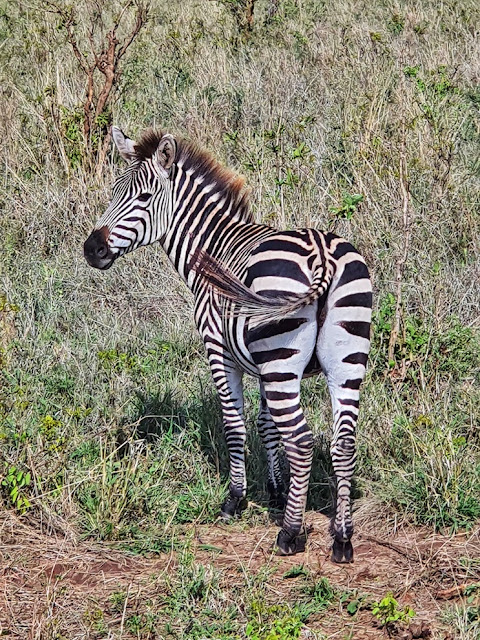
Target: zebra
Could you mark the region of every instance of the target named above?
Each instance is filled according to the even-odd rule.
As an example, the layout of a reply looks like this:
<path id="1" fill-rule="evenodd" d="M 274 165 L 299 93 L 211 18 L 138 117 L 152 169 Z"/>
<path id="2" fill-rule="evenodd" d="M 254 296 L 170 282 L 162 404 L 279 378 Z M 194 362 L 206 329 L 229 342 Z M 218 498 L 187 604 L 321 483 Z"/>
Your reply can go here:
<path id="1" fill-rule="evenodd" d="M 188 140 L 149 128 L 136 143 L 116 127 L 112 127 L 112 137 L 119 153 L 128 163 L 124 173 L 114 181 L 110 204 L 83 245 L 87 264 L 105 271 L 122 255 L 158 241 L 194 296 L 194 321 L 202 338 L 220 401 L 230 466 L 229 490 L 219 515 L 227 519 L 240 514 L 246 506 L 245 441 L 242 381 L 244 372 L 259 379 L 260 403 L 257 426 L 266 450 L 268 469 L 267 485 L 271 507 L 283 510 L 283 518 L 276 542 L 278 554 L 290 555 L 305 549 L 304 513 L 312 462 L 314 441 L 300 404 L 300 384 L 303 377 L 325 373 L 333 411 L 333 427 L 330 451 L 336 480 L 336 508 L 330 530 L 333 540 L 331 557 L 334 562 L 353 562 L 351 499 L 351 484 L 356 458 L 355 434 L 359 408 L 360 386 L 364 378 L 370 343 L 372 288 L 366 262 L 350 243 L 334 234 L 310 228 L 282 231 L 254 220 L 244 179 L 217 162 L 211 155 Z M 291 474 L 288 489 L 284 484 L 278 455 L 282 442 Z"/>

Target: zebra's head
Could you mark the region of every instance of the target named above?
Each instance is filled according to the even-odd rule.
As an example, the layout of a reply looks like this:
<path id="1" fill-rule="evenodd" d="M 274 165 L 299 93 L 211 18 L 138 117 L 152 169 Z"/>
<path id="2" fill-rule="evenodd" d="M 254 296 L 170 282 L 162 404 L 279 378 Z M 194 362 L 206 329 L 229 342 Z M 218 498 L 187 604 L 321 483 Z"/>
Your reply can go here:
<path id="1" fill-rule="evenodd" d="M 129 138 L 117 127 L 112 127 L 112 135 L 116 146 L 121 156 L 129 163 L 127 169 L 114 183 L 111 201 L 107 209 L 84 244 L 84 256 L 90 266 L 104 270 L 108 269 L 118 257 L 139 247 L 150 244 L 158 240 L 164 232 L 165 220 L 171 208 L 171 183 L 170 178 L 172 165 L 175 159 L 177 146 L 174 138 L 169 134 L 161 134 L 151 131 L 146 134 L 139 145 Z"/>

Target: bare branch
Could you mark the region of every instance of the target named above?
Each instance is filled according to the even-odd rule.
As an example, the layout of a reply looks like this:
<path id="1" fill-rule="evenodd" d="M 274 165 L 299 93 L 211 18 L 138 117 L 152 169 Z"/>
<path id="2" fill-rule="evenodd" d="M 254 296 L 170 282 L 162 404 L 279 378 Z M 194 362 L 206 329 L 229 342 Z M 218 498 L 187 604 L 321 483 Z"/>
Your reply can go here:
<path id="1" fill-rule="evenodd" d="M 134 0 L 128 0 L 128 1 L 124 6 L 120 12 L 120 13 L 113 27 L 113 31 L 116 32 L 120 24 L 124 14 L 128 8 L 132 5 L 133 1 Z"/>
<path id="2" fill-rule="evenodd" d="M 62 20 L 67 33 L 67 39 L 73 50 L 75 56 L 79 62 L 84 72 L 88 74 L 89 66 L 86 57 L 80 52 L 73 30 L 75 24 L 73 10 L 72 8 L 68 10 L 61 7 L 50 0 L 44 0 L 44 4 L 50 9 L 45 8 L 44 10 L 49 13 L 53 13 L 59 16 Z"/>
<path id="3" fill-rule="evenodd" d="M 142 3 L 138 3 L 137 7 L 136 22 L 129 37 L 123 45 L 117 55 L 117 60 L 120 60 L 123 56 L 128 48 L 132 43 L 135 38 L 146 22 L 148 18 L 148 6 Z"/>
<path id="4" fill-rule="evenodd" d="M 403 224 L 403 238 L 404 242 L 402 255 L 398 258 L 396 266 L 396 303 L 394 323 L 391 330 L 388 351 L 388 362 L 394 361 L 394 351 L 400 328 L 402 301 L 402 288 L 404 268 L 407 260 L 410 244 L 411 223 L 410 202 L 410 193 L 407 173 L 406 154 L 405 125 L 402 131 L 402 138 L 400 154 L 399 171 L 399 183 L 402 200 Z M 405 360 L 403 360 L 400 375 L 402 379 L 405 375 Z"/>
<path id="5" fill-rule="evenodd" d="M 95 26 L 95 24 L 92 20 L 90 27 L 88 31 L 88 37 L 87 35 L 89 42 L 91 51 L 93 55 L 94 61 L 94 68 L 98 63 L 98 57 L 96 51 L 93 35 Z"/>

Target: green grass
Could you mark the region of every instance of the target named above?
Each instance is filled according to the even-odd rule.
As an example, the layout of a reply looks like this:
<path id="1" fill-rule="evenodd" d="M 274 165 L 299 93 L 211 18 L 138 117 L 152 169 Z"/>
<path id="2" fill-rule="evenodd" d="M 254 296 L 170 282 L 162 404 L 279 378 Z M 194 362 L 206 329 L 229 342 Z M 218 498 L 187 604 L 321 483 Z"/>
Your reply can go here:
<path id="1" fill-rule="evenodd" d="M 355 496 L 370 497 L 400 520 L 447 532 L 474 528 L 480 519 L 480 336 L 478 323 L 480 202 L 478 57 L 474 57 L 474 26 L 480 18 L 478 6 L 469 0 L 441 3 L 373 3 L 360 9 L 352 2 L 280 1 L 272 15 L 270 1 L 257 0 L 252 33 L 243 32 L 235 2 L 152 2 L 150 21 L 126 54 L 111 115 L 132 136 L 152 124 L 193 139 L 248 178 L 256 219 L 285 228 L 308 225 L 337 232 L 352 241 L 365 256 L 374 280 L 375 309 L 370 367 L 363 389 Z M 53 13 L 6 1 L 0 10 L 0 116 L 2 179 L 0 186 L 0 498 L 3 506 L 47 529 L 120 546 L 137 554 L 185 549 L 184 533 L 197 524 L 214 522 L 226 488 L 228 468 L 218 406 L 200 341 L 193 326 L 191 298 L 158 248 L 147 248 L 121 260 L 107 273 L 96 273 L 82 259 L 82 243 L 108 202 L 117 160 L 110 154 L 100 176 L 85 173 L 82 162 L 81 118 L 85 79 Z M 181 565 L 165 605 L 173 614 L 171 637 L 270 638 L 296 637 L 304 621 L 298 604 L 265 602 L 242 583 L 246 606 L 241 616 L 232 606 L 220 607 L 222 588 L 213 568 Z M 322 378 L 305 381 L 302 400 L 316 437 L 309 507 L 329 513 L 333 501 L 329 445 L 331 416 L 327 388 Z M 250 498 L 258 505 L 245 512 L 244 526 L 266 521 L 265 456 L 254 428 L 249 430 L 247 469 Z M 397 265 L 404 253 L 405 231 L 399 167 L 404 157 L 410 196 L 411 233 L 401 283 L 400 330 L 390 360 L 388 346 L 395 318 Z M 123 626 L 134 637 L 147 637 L 157 620 L 154 609 L 128 613 Z M 81 46 L 88 51 L 87 33 L 93 5 L 82 0 L 77 29 Z M 247 421 L 253 427 L 260 397 L 251 380 L 246 385 Z M 474 619 L 464 611 L 455 618 L 467 637 Z M 92 611 L 87 623 L 101 635 L 102 616 Z M 121 4 L 114 0 L 106 6 L 105 25 Z"/>

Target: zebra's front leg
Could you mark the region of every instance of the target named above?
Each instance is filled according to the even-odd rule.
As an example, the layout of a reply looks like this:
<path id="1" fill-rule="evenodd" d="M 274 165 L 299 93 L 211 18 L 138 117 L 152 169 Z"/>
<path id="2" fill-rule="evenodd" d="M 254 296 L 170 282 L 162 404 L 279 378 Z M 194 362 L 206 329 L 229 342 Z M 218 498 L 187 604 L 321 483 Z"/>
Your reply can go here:
<path id="1" fill-rule="evenodd" d="M 303 529 L 303 519 L 304 515 L 313 455 L 313 436 L 307 425 L 303 412 L 300 406 L 300 380 L 289 380 L 288 385 L 264 382 L 265 396 L 270 414 L 281 436 L 290 468 L 290 482 L 282 529 L 277 536 L 277 545 L 281 554 L 290 555 L 304 550 L 305 542 L 305 537 Z"/>
<path id="2" fill-rule="evenodd" d="M 260 380 L 260 391 L 261 395 L 259 415 L 258 414 L 257 425 L 258 431 L 266 451 L 267 458 L 268 476 L 267 487 L 269 494 L 269 505 L 272 510 L 277 511 L 283 511 L 286 504 L 285 488 L 279 460 L 279 445 L 281 441 L 281 435 L 276 426 L 270 414 L 267 403 L 263 384 Z"/>
<path id="3" fill-rule="evenodd" d="M 243 412 L 243 394 L 242 373 L 232 364 L 217 356 L 209 358 L 213 377 L 221 404 L 224 432 L 229 455 L 230 475 L 229 493 L 221 508 L 220 514 L 222 518 L 227 519 L 239 514 L 247 507 L 246 494 L 245 449 L 246 433 Z"/>

